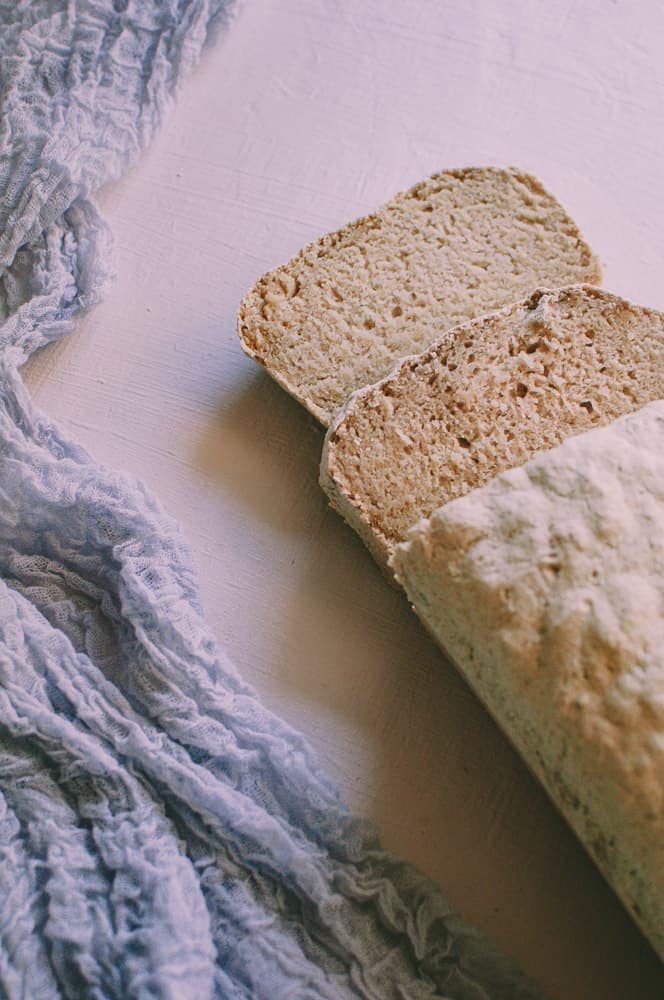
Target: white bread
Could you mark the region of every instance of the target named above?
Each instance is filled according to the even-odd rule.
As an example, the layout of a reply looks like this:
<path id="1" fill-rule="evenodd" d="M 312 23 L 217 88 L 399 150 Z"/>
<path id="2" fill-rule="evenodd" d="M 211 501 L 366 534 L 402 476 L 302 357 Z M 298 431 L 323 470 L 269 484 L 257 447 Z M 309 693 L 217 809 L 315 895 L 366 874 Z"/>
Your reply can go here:
<path id="1" fill-rule="evenodd" d="M 392 564 L 420 618 L 457 665 L 532 768 L 659 953 L 664 959 L 664 401 L 659 401 L 601 428 L 575 437 L 442 508 L 413 527 L 394 553 Z"/>
<path id="2" fill-rule="evenodd" d="M 538 291 L 526 300 L 456 328 L 420 356 L 404 360 L 387 378 L 354 394 L 327 432 L 320 478 L 332 504 L 356 530 L 384 569 L 393 548 L 415 521 L 432 513 L 437 507 L 480 486 L 502 470 L 523 464 L 538 452 L 559 445 L 566 437 L 603 424 L 664 395 L 664 316 L 589 286 L 578 286 L 552 291 Z"/>
<path id="3" fill-rule="evenodd" d="M 556 287 L 578 282 L 599 283 L 600 267 L 571 218 L 536 179 L 516 169 L 472 168 L 443 171 L 397 196 L 378 211 L 308 245 L 288 263 L 262 276 L 243 299 L 238 314 L 238 332 L 244 350 L 325 425 L 351 392 L 384 376 L 400 357 L 421 352 L 450 327 L 517 300 L 539 286 Z"/>

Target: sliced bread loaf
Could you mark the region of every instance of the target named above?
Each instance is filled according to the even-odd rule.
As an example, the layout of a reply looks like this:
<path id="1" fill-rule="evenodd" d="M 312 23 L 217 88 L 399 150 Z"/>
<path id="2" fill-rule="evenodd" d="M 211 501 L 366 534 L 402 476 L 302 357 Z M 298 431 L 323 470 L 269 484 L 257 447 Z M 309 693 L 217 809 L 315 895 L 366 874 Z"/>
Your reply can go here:
<path id="1" fill-rule="evenodd" d="M 385 379 L 354 394 L 327 432 L 320 478 L 333 506 L 354 526 L 382 566 L 410 526 L 442 504 L 481 486 L 500 471 L 523 464 L 537 452 L 557 446 L 564 438 L 607 422 L 664 395 L 664 315 L 632 304 L 588 285 L 553 291 L 538 291 L 524 301 L 449 331 L 439 342 L 418 357 L 406 359 Z"/>
<path id="2" fill-rule="evenodd" d="M 243 348 L 325 425 L 352 391 L 384 376 L 399 358 L 422 351 L 450 327 L 517 300 L 543 284 L 549 287 L 601 280 L 599 265 L 568 214 L 535 178 L 516 169 L 474 168 L 442 172 L 398 195 L 378 211 L 308 245 L 289 262 L 261 277 L 241 302 L 237 327 Z"/>
<path id="3" fill-rule="evenodd" d="M 447 651 L 535 772 L 659 953 L 664 959 L 664 402 L 659 401 L 602 428 L 575 437 L 442 508 L 412 528 L 391 562 L 420 618 Z"/>

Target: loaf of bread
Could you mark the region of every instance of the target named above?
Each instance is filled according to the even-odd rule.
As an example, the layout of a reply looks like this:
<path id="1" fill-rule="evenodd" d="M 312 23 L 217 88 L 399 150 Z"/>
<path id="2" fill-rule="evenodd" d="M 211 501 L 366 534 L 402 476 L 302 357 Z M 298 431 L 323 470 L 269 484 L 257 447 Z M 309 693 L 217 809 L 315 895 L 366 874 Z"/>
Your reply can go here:
<path id="1" fill-rule="evenodd" d="M 457 665 L 537 775 L 659 953 L 664 959 L 664 403 L 660 400 L 607 426 L 581 434 L 443 507 L 414 526 L 393 553 L 392 564 L 420 618 Z"/>
<path id="2" fill-rule="evenodd" d="M 334 506 L 362 538 L 384 568 L 394 547 L 414 522 L 431 514 L 437 507 L 486 483 L 493 476 L 561 443 L 567 437 L 605 423 L 664 395 L 664 315 L 632 304 L 588 285 L 552 291 L 538 291 L 524 301 L 455 328 L 419 357 L 406 359 L 385 379 L 354 394 L 327 431 L 320 480 Z"/>
<path id="3" fill-rule="evenodd" d="M 352 391 L 384 376 L 399 358 L 421 352 L 450 327 L 520 299 L 539 286 L 556 287 L 579 282 L 596 283 L 601 278 L 598 263 L 570 217 L 536 179 L 516 169 L 475 168 L 442 172 L 398 195 L 378 211 L 306 246 L 290 262 L 262 276 L 243 299 L 238 314 L 238 331 L 243 349 L 325 425 Z"/>

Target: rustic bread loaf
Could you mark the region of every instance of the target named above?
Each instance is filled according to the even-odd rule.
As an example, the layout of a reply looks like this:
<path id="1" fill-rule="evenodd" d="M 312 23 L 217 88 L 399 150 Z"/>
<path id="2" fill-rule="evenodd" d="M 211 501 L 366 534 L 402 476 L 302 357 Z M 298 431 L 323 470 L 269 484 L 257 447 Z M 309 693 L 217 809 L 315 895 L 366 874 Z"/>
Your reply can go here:
<path id="1" fill-rule="evenodd" d="M 392 564 L 420 618 L 448 653 L 539 777 L 650 940 L 664 959 L 664 401 L 659 401 L 604 427 L 575 437 L 442 508 L 413 527 L 393 555 Z"/>
<path id="2" fill-rule="evenodd" d="M 400 194 L 376 212 L 306 246 L 290 262 L 262 276 L 245 297 L 238 312 L 238 331 L 243 348 L 325 425 L 353 390 L 376 381 L 388 372 L 400 357 L 421 352 L 450 327 L 519 299 L 539 286 L 556 287 L 577 282 L 599 282 L 599 265 L 571 218 L 536 179 L 516 169 L 473 168 L 444 171 Z"/>
<path id="3" fill-rule="evenodd" d="M 526 300 L 456 328 L 420 356 L 404 360 L 386 379 L 353 395 L 327 432 L 320 478 L 332 504 L 357 531 L 384 568 L 393 548 L 415 521 L 432 513 L 438 506 L 482 485 L 499 472 L 524 463 L 536 453 L 556 446 L 566 437 L 607 422 L 664 395 L 664 315 L 632 304 L 588 285 L 552 291 L 538 291 Z"/>

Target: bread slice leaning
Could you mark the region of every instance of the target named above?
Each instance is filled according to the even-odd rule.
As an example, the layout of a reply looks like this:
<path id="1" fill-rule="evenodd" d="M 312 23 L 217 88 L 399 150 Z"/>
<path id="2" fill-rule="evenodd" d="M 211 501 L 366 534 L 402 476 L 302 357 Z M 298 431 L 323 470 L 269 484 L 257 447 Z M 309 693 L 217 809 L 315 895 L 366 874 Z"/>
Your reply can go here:
<path id="1" fill-rule="evenodd" d="M 445 506 L 412 528 L 393 554 L 393 567 L 423 623 L 448 653 L 529 764 L 664 960 L 664 402 L 658 401 L 603 428 L 581 434 Z"/>
<path id="2" fill-rule="evenodd" d="M 562 206 L 535 178 L 516 169 L 472 168 L 441 172 L 398 195 L 378 211 L 308 245 L 289 262 L 261 277 L 244 298 L 238 312 L 238 332 L 244 351 L 258 362 L 325 426 L 352 391 L 384 376 L 399 358 L 421 352 L 450 327 L 521 298 L 539 286 L 556 287 L 578 282 L 597 283 L 600 279 L 599 264 Z"/>
<path id="3" fill-rule="evenodd" d="M 384 380 L 353 395 L 326 434 L 320 480 L 332 504 L 357 531 L 384 569 L 394 548 L 414 522 L 431 514 L 437 507 L 482 485 L 501 471 L 524 464 L 537 453 L 555 447 L 567 437 L 606 423 L 664 395 L 664 314 L 636 306 L 588 285 L 552 291 L 538 291 L 525 300 L 450 331 L 422 355 L 404 360 Z"/>

